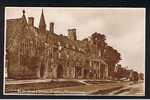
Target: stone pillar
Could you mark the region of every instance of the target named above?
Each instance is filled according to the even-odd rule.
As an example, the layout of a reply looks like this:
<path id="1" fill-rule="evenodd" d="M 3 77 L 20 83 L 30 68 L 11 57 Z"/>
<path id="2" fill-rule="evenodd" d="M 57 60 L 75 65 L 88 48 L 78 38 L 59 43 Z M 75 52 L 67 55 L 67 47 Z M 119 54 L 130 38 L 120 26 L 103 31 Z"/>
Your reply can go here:
<path id="1" fill-rule="evenodd" d="M 43 78 L 46 79 L 44 78 L 48 78 L 48 61 L 49 60 L 45 61 L 45 69 Z"/>
<path id="2" fill-rule="evenodd" d="M 108 79 L 108 65 L 106 65 L 106 79 Z"/>
<path id="3" fill-rule="evenodd" d="M 72 71 L 73 73 L 73 78 L 75 78 L 75 67 L 74 66 Z"/>
<path id="4" fill-rule="evenodd" d="M 98 79 L 100 79 L 101 71 L 100 73 L 101 62 L 99 62 L 98 65 Z"/>
<path id="5" fill-rule="evenodd" d="M 104 74 L 104 78 L 105 80 L 108 79 L 108 66 L 106 64 L 105 67 L 104 72 L 105 70 Z"/>
<path id="6" fill-rule="evenodd" d="M 53 74 L 54 79 L 57 78 L 57 66 L 59 65 L 54 65 Z"/>
<path id="7" fill-rule="evenodd" d="M 70 79 L 71 79 L 71 69 L 69 65 L 67 64 L 66 63 L 67 71 L 67 78 Z"/>
<path id="8" fill-rule="evenodd" d="M 37 69 L 36 67 L 36 71 L 37 73 L 36 74 L 37 78 L 40 78 L 40 67 L 41 67 L 40 65 Z"/>

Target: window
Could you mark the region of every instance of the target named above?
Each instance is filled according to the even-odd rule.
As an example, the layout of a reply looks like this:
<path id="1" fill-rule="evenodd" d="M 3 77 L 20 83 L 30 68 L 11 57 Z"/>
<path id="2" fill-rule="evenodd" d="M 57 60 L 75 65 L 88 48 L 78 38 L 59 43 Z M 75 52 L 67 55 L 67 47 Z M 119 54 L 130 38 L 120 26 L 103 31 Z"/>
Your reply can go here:
<path id="1" fill-rule="evenodd" d="M 59 51 L 58 56 L 59 60 L 61 57 L 61 53 Z"/>
<path id="2" fill-rule="evenodd" d="M 59 47 L 61 45 L 59 41 L 58 43 Z"/>
<path id="3" fill-rule="evenodd" d="M 92 61 L 90 61 L 90 67 L 92 67 Z"/>
<path id="4" fill-rule="evenodd" d="M 75 76 L 77 79 L 80 75 L 81 77 L 82 72 L 81 74 L 81 67 L 77 66 L 75 68 Z"/>

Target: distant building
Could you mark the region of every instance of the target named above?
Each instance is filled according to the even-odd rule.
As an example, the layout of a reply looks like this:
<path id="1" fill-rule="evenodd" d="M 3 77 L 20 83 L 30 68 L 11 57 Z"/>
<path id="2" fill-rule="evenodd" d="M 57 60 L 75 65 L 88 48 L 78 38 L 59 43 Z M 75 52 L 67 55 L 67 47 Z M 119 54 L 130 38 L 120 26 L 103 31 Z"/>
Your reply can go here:
<path id="1" fill-rule="evenodd" d="M 29 16 L 28 21 L 28 23 L 25 15 L 25 11 L 23 11 L 23 16 L 20 18 L 12 19 L 8 19 L 6 25 L 6 47 L 7 65 L 6 63 L 8 78 L 16 78 L 23 79 L 28 78 L 26 79 L 33 78 L 47 78 L 54 79 L 52 78 L 58 79 L 56 78 L 81 79 L 107 79 L 108 75 L 108 66 L 105 62 L 101 57 L 99 53 L 101 49 L 97 49 L 97 47 L 93 45 L 92 39 L 90 39 L 78 40 L 76 36 L 76 29 L 69 29 L 68 32 L 68 36 L 59 35 L 54 32 L 54 24 L 52 21 L 49 25 L 49 32 L 46 28 L 45 20 L 43 10 L 42 12 L 39 24 L 39 28 L 35 27 L 34 24 L 34 18 Z"/>

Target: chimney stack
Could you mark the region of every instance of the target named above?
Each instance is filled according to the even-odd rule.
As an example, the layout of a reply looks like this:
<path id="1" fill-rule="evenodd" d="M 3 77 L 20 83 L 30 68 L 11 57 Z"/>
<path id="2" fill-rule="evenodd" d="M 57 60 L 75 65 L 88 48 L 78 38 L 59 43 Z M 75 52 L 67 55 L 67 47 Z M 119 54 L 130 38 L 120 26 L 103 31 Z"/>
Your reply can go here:
<path id="1" fill-rule="evenodd" d="M 76 31 L 75 27 L 74 29 L 68 29 L 68 38 L 75 41 L 77 40 Z"/>
<path id="2" fill-rule="evenodd" d="M 54 23 L 52 21 L 50 24 L 50 28 L 49 29 L 50 33 L 54 33 Z"/>
<path id="3" fill-rule="evenodd" d="M 28 17 L 28 22 L 29 26 L 34 26 L 34 17 Z"/>

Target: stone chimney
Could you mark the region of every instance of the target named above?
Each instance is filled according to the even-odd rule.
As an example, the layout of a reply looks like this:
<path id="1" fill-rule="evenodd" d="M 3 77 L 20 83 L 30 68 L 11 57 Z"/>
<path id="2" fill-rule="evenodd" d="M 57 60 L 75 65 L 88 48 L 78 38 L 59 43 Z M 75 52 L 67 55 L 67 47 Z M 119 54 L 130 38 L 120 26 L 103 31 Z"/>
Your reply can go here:
<path id="1" fill-rule="evenodd" d="M 68 38 L 75 41 L 76 39 L 77 41 L 76 33 L 76 29 L 75 28 L 73 29 L 68 29 Z"/>
<path id="2" fill-rule="evenodd" d="M 34 17 L 28 17 L 28 25 L 30 26 L 34 26 Z"/>
<path id="3" fill-rule="evenodd" d="M 49 25 L 49 29 L 50 33 L 54 33 L 54 23 L 52 21 Z"/>

